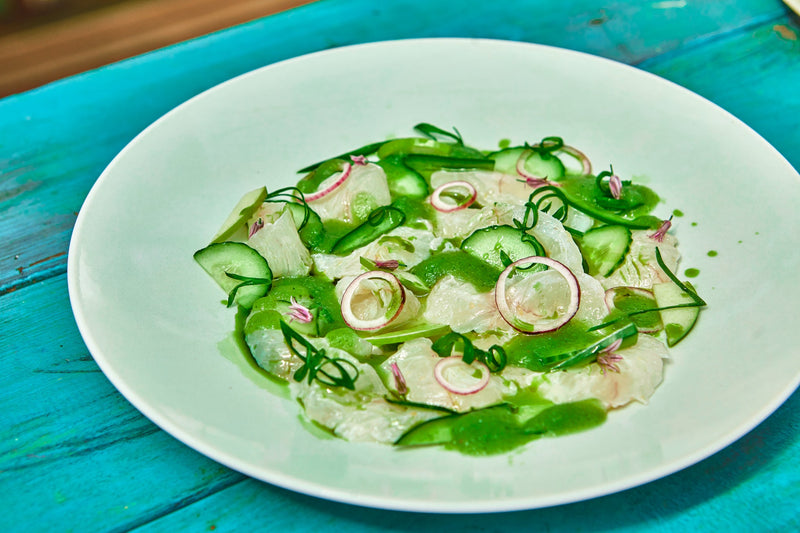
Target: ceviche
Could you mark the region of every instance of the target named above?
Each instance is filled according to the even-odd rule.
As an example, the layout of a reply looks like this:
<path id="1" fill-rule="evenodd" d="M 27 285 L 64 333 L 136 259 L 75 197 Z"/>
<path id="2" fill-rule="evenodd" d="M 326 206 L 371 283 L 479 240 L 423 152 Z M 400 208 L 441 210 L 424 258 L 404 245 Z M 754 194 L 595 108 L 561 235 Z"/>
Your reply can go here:
<path id="1" fill-rule="evenodd" d="M 438 445 L 472 455 L 504 453 L 538 438 L 584 430 L 603 423 L 609 410 L 634 402 L 646 403 L 661 382 L 669 348 L 688 335 L 705 303 L 691 284 L 676 277 L 679 254 L 669 218 L 653 216 L 660 198 L 649 188 L 616 175 L 611 166 L 596 173 L 586 155 L 557 136 L 489 152 L 467 145 L 458 130 L 447 131 L 426 123 L 415 126 L 418 136 L 376 142 L 302 169 L 297 186 L 268 191 L 264 186 L 245 194 L 209 244 L 193 256 L 227 294 L 226 305 L 239 307 L 244 341 L 257 365 L 289 388 L 305 418 L 338 437 L 352 441 L 371 441 L 402 447 Z"/>

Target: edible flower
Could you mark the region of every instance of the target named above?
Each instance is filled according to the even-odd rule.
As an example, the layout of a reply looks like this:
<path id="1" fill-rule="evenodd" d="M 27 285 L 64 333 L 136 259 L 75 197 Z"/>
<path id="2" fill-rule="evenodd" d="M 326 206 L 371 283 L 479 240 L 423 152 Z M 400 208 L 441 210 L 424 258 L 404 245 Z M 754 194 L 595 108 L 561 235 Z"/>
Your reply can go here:
<path id="1" fill-rule="evenodd" d="M 363 166 L 367 165 L 367 160 L 365 156 L 363 155 L 351 155 L 350 157 L 354 164 L 358 165 Z"/>
<path id="2" fill-rule="evenodd" d="M 291 297 L 288 316 L 290 317 L 290 321 L 295 320 L 302 323 L 308 323 L 313 320 L 313 316 L 308 308 L 300 304 L 296 301 L 294 297 Z"/>
<path id="3" fill-rule="evenodd" d="M 382 269 L 390 270 L 394 270 L 398 268 L 400 264 L 398 260 L 375 260 L 375 268 Z"/>
<path id="4" fill-rule="evenodd" d="M 397 391 L 401 396 L 406 394 L 408 391 L 407 383 L 398 366 L 396 362 L 392 362 L 390 366 L 392 374 L 393 374 Z"/>
<path id="5" fill-rule="evenodd" d="M 248 238 L 252 238 L 254 234 L 264 227 L 264 223 L 263 219 L 259 217 L 256 222 L 252 225 L 250 229 Z"/>
<path id="6" fill-rule="evenodd" d="M 663 221 L 661 225 L 654 234 L 648 236 L 658 242 L 663 242 L 664 237 L 667 233 L 667 231 L 671 228 L 671 224 L 672 216 L 670 218 Z"/>
<path id="7" fill-rule="evenodd" d="M 609 178 L 609 186 L 611 194 L 614 199 L 620 199 L 621 195 L 622 186 L 622 182 L 618 175 L 614 174 Z"/>
<path id="8" fill-rule="evenodd" d="M 613 371 L 619 373 L 620 369 L 616 363 L 620 362 L 623 358 L 621 355 L 614 353 L 621 345 L 623 339 L 617 339 L 617 340 L 600 352 L 604 355 L 597 356 L 597 362 L 601 369 L 601 373 L 605 375 L 606 371 Z"/>
<path id="9" fill-rule="evenodd" d="M 545 176 L 544 178 L 532 175 L 528 175 L 524 180 L 517 180 L 525 183 L 529 186 L 535 189 L 541 187 L 548 186 L 552 186 L 559 187 L 562 185 L 559 183 L 549 181 Z"/>

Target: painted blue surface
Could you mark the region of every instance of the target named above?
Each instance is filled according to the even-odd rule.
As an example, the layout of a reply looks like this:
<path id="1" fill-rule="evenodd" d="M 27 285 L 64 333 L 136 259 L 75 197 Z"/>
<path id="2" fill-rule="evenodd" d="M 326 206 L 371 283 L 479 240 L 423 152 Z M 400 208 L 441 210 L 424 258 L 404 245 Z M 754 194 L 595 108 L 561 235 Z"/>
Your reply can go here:
<path id="1" fill-rule="evenodd" d="M 486 37 L 541 43 L 579 50 L 633 64 L 692 89 L 738 116 L 771 142 L 798 169 L 800 157 L 800 25 L 777 0 L 574 1 L 510 0 L 503 2 L 428 0 L 326 0 L 95 70 L 0 101 L 0 369 L 0 504 L 7 529 L 14 531 L 125 531 L 139 527 L 148 531 L 192 530 L 347 531 L 598 531 L 787 531 L 800 529 L 800 393 L 796 393 L 759 427 L 723 451 L 679 473 L 635 489 L 589 501 L 535 511 L 462 517 L 386 512 L 322 501 L 257 482 L 214 463 L 165 434 L 132 408 L 114 389 L 93 362 L 75 327 L 66 292 L 66 249 L 78 209 L 100 172 L 124 145 L 151 122 L 182 101 L 230 77 L 287 58 L 335 46 L 390 39 L 439 36 Z"/>

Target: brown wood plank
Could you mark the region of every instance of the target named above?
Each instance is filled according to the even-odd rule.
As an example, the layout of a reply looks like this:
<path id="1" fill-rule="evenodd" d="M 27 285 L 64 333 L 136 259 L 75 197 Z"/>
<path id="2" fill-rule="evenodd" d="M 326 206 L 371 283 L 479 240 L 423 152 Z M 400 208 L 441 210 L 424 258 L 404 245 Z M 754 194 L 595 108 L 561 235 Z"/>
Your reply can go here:
<path id="1" fill-rule="evenodd" d="M 308 3 L 310 0 L 229 0 L 223 3 L 216 0 L 142 0 L 137 2 L 117 4 L 60 21 L 0 36 L 0 97 L 30 89 L 61 78 L 172 44 Z"/>

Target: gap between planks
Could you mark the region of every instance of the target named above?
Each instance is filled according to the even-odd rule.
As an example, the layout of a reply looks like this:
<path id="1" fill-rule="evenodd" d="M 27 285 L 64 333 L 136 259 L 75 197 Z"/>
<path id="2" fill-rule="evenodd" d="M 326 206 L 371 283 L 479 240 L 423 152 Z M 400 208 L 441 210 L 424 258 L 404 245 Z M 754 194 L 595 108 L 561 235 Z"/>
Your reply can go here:
<path id="1" fill-rule="evenodd" d="M 0 97 L 28 90 L 52 81 L 186 40 L 309 3 L 312 0 L 229 0 L 222 2 L 215 0 L 140 0 L 135 2 L 118 4 L 64 20 L 22 31 L 0 36 Z"/>

